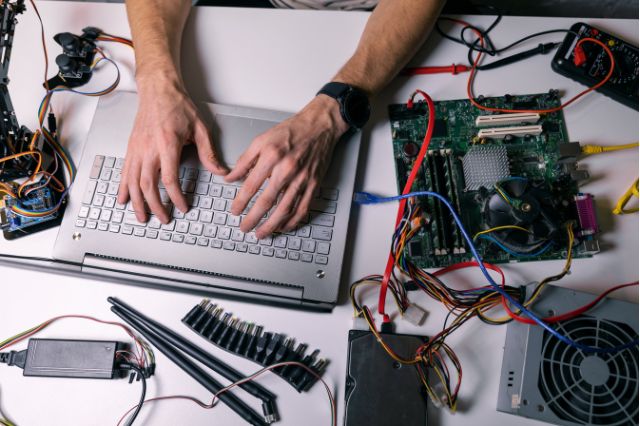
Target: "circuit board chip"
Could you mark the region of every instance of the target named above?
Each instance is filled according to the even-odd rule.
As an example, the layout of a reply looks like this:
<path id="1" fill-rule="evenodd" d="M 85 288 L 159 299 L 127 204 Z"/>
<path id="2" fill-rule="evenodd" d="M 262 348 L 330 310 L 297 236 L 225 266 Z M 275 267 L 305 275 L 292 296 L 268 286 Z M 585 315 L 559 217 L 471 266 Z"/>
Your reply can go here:
<path id="1" fill-rule="evenodd" d="M 504 145 L 475 145 L 470 147 L 466 154 L 462 157 L 462 163 L 466 189 L 475 191 L 482 187 L 489 188 L 498 182 L 510 176 L 509 161 L 507 150 Z"/>

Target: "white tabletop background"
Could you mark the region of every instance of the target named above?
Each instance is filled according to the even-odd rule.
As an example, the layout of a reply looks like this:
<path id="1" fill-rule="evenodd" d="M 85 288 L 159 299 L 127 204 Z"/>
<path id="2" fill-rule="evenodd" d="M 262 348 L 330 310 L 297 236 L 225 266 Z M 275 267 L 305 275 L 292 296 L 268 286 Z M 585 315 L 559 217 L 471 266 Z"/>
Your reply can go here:
<path id="1" fill-rule="evenodd" d="M 194 8 L 183 41 L 183 74 L 195 100 L 295 111 L 303 106 L 352 53 L 369 14 L 362 13 L 210 8 Z M 73 313 L 114 320 L 105 298 L 115 295 L 157 320 L 178 331 L 247 374 L 258 369 L 256 364 L 228 355 L 199 340 L 179 320 L 201 297 L 0 266 L 0 338 L 5 338 L 54 316 Z M 225 300 L 216 300 L 225 308 L 242 318 L 263 324 L 267 330 L 280 331 L 309 344 L 332 362 L 325 376 L 335 393 L 342 423 L 347 335 L 352 323 L 352 311 L 345 295 L 349 283 L 364 275 L 383 272 L 396 209 L 394 205 L 353 208 L 340 303 L 330 314 L 312 313 Z M 18 425 L 114 425 L 123 413 L 138 401 L 141 386 L 122 380 L 109 381 L 24 378 L 20 369 L 0 365 L 0 405 Z M 602 229 L 601 244 L 603 252 L 592 259 L 575 260 L 572 273 L 559 284 L 596 293 L 612 285 L 638 279 L 638 215 L 615 217 L 609 213 L 616 200 L 638 175 L 638 152 L 633 150 L 596 156 L 581 162 L 593 177 L 582 189 L 596 196 Z M 494 424 L 533 425 L 537 422 L 499 413 L 495 410 L 505 328 L 470 321 L 448 340 L 461 360 L 465 372 L 456 415 L 429 407 L 430 425 Z M 465 74 L 397 78 L 375 101 L 372 120 L 365 130 L 356 189 L 394 195 L 396 189 L 386 105 L 405 101 L 416 87 L 425 90 L 436 100 L 465 98 Z M 19 17 L 12 58 L 10 91 L 20 123 L 35 129 L 37 108 L 45 90 L 41 87 L 44 66 L 38 23 L 28 2 L 27 12 Z M 564 111 L 571 140 L 596 144 L 617 144 L 638 141 L 638 113 L 599 94 L 593 94 Z M 475 92 L 486 96 L 544 92 L 558 87 L 566 98 L 584 88 L 550 70 L 551 54 L 478 75 Z M 113 34 L 129 36 L 124 5 L 38 1 L 44 21 L 51 65 L 59 50 L 51 36 L 64 31 L 79 33 L 84 26 L 93 25 Z M 322 386 L 316 385 L 309 393 L 299 394 L 279 378 L 267 374 L 260 382 L 277 394 L 282 425 L 329 425 L 329 406 Z M 170 401 L 146 405 L 138 422 L 150 425 L 239 425 L 243 422 L 223 404 L 206 411 L 188 402 Z M 63 142 L 78 162 L 97 100 L 70 94 L 55 94 L 52 105 L 59 119 Z M 157 373 L 149 382 L 148 397 L 185 393 L 207 400 L 209 393 L 159 353 Z M 503 45 L 526 34 L 551 28 L 568 28 L 576 19 L 506 17 L 491 34 L 496 45 Z M 41 333 L 41 337 L 128 340 L 118 329 L 78 320 L 64 320 Z M 466 62 L 466 50 L 433 34 L 412 63 L 416 65 L 443 65 Z M 53 229 L 12 242 L 0 241 L 0 252 L 49 256 L 57 231 Z M 561 270 L 561 261 L 506 265 L 510 284 L 524 284 Z M 399 320 L 397 331 L 427 335 L 440 329 L 446 310 L 423 294 L 411 294 L 417 304 L 430 312 L 425 326 L 418 328 Z M 134 90 L 132 52 L 125 46 L 110 44 L 103 46 L 124 71 L 120 90 Z M 588 20 L 592 24 L 638 44 L 638 20 Z M 483 281 L 478 271 L 452 275 L 447 282 L 461 288 Z M 107 84 L 114 74 L 106 67 L 95 76 L 88 89 Z M 638 303 L 637 287 L 618 292 L 615 296 Z M 532 47 L 543 41 L 560 40 L 562 35 L 551 35 L 522 45 Z M 477 25 L 488 25 L 490 17 L 464 17 Z M 368 304 L 375 307 L 376 295 L 373 291 L 364 298 Z M 254 398 L 245 399 L 259 410 Z"/>

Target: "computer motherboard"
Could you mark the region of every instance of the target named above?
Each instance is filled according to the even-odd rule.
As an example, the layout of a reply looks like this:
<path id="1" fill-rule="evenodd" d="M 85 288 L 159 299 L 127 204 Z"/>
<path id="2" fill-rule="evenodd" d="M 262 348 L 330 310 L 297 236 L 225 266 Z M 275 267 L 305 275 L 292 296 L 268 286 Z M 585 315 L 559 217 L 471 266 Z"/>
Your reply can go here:
<path id="1" fill-rule="evenodd" d="M 580 149 L 579 143 L 570 143 L 562 111 L 545 114 L 532 113 L 498 114 L 482 111 L 465 99 L 436 102 L 434 130 L 427 154 L 411 190 L 436 192 L 447 198 L 453 205 L 484 260 L 491 263 L 531 260 L 548 260 L 566 258 L 569 240 L 567 226 L 571 223 L 575 238 L 573 257 L 587 257 L 599 252 L 596 236 L 598 229 L 593 196 L 579 192 L 578 182 L 589 177 L 586 172 L 576 168 Z M 421 197 L 417 202 L 423 213 L 423 226 L 407 245 L 405 254 L 420 268 L 442 267 L 472 259 L 467 246 L 449 211 L 433 198 Z M 405 104 L 390 105 L 389 110 L 398 187 L 403 188 L 417 156 L 427 128 L 427 107 L 425 102 L 417 102 L 410 108 Z M 542 110 L 556 107 L 560 103 L 557 91 L 551 90 L 547 93 L 528 95 L 511 95 L 478 99 L 485 106 L 518 110 Z"/>

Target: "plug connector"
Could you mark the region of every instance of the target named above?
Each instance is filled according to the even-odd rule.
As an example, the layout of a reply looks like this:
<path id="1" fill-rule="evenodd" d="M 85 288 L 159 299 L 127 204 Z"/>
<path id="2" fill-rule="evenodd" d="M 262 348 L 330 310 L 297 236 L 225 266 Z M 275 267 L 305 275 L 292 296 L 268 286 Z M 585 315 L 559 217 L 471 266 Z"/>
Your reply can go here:
<path id="1" fill-rule="evenodd" d="M 421 326 L 423 323 L 428 313 L 420 307 L 412 303 L 410 303 L 408 307 L 402 315 L 403 319 L 416 326 Z"/>
<path id="2" fill-rule="evenodd" d="M 13 351 L 2 353 L 0 353 L 0 363 L 5 363 L 9 366 L 16 366 L 22 369 L 24 369 L 26 361 L 27 353 L 27 349 L 22 351 Z"/>

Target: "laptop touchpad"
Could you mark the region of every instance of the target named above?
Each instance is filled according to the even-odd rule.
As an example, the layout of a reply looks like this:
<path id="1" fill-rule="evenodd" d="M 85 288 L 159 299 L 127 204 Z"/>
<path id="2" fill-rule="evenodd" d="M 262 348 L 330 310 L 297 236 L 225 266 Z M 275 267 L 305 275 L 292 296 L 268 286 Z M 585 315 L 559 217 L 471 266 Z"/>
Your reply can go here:
<path id="1" fill-rule="evenodd" d="M 251 143 L 254 138 L 277 124 L 273 121 L 237 116 L 222 114 L 216 114 L 212 128 L 213 142 L 223 160 L 228 164 L 235 164 L 238 158 Z"/>

